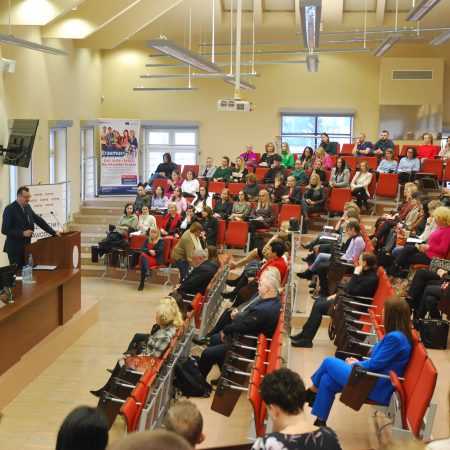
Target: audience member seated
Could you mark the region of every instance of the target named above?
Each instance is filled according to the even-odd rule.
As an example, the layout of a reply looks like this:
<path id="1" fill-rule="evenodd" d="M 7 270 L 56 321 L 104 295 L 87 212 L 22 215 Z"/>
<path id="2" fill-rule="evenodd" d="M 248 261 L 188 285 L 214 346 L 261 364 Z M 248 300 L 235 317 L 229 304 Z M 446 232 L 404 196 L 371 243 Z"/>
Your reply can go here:
<path id="1" fill-rule="evenodd" d="M 315 159 L 320 159 L 322 162 L 322 168 L 325 170 L 331 170 L 333 167 L 333 163 L 331 158 L 329 154 L 325 152 L 325 150 L 321 147 L 320 147 L 316 150 L 315 155 Z"/>
<path id="2" fill-rule="evenodd" d="M 350 263 L 359 258 L 365 248 L 365 242 L 361 235 L 361 228 L 359 222 L 355 220 L 350 220 L 346 226 L 346 233 L 348 238 L 343 247 L 345 248 L 345 252 L 341 258 L 344 261 Z M 304 279 L 311 279 L 314 273 L 325 269 L 323 264 L 329 262 L 331 258 L 331 253 L 319 253 L 309 268 L 305 271 L 297 274 L 298 277 Z"/>
<path id="3" fill-rule="evenodd" d="M 56 450 L 105 450 L 108 443 L 108 424 L 104 416 L 103 412 L 99 409 L 86 406 L 79 406 L 70 412 L 62 423 L 58 432 L 56 446 Z"/>
<path id="4" fill-rule="evenodd" d="M 311 172 L 310 179 L 312 175 L 316 174 L 319 176 L 321 183 L 323 186 L 327 186 L 327 179 L 325 170 L 324 170 L 322 161 L 320 158 L 316 158 L 314 161 L 313 167 L 313 171 Z"/>
<path id="5" fill-rule="evenodd" d="M 203 236 L 207 244 L 210 245 L 215 246 L 217 242 L 218 225 L 218 221 L 216 217 L 214 217 L 212 209 L 206 205 L 202 212 L 203 221 L 202 222 L 203 230 L 204 228 Z"/>
<path id="6" fill-rule="evenodd" d="M 281 306 L 280 298 L 278 293 L 279 285 L 277 279 L 272 275 L 266 274 L 261 276 L 257 288 L 259 295 L 259 301 L 243 312 L 232 316 L 232 322 L 224 327 L 220 333 L 211 336 L 208 347 L 202 353 L 199 362 L 199 367 L 201 372 L 206 379 L 214 364 L 218 364 L 220 368 L 227 353 L 232 347 L 232 341 L 235 336 L 250 335 L 257 336 L 262 332 L 267 338 L 271 338 L 276 328 L 279 318 Z"/>
<path id="7" fill-rule="evenodd" d="M 197 194 L 192 203 L 193 206 L 196 214 L 200 216 L 202 211 L 205 206 L 208 206 L 212 208 L 212 199 L 208 192 L 208 190 L 206 186 L 201 186 L 200 185 L 198 194 Z"/>
<path id="8" fill-rule="evenodd" d="M 372 180 L 372 173 L 368 171 L 370 170 L 366 161 L 362 161 L 360 165 L 360 170 L 355 174 L 350 185 L 352 196 L 356 198 L 356 201 L 359 207 L 361 207 L 363 203 L 366 211 L 370 211 L 369 210 L 368 200 L 370 196 L 368 188 Z"/>
<path id="9" fill-rule="evenodd" d="M 164 429 L 173 432 L 182 437 L 194 448 L 205 440 L 205 435 L 203 432 L 203 419 L 201 414 L 196 405 L 188 400 L 181 400 L 171 405 L 164 418 L 163 423 Z"/>
<path id="10" fill-rule="evenodd" d="M 251 450 L 272 450 L 276 449 L 289 450 L 305 449 L 312 450 L 340 450 L 341 448 L 336 434 L 331 428 L 318 426 L 308 423 L 304 414 L 305 395 L 306 391 L 303 381 L 298 374 L 287 368 L 282 368 L 268 374 L 263 378 L 260 387 L 260 394 L 267 407 L 269 416 L 273 424 L 272 432 L 257 439 Z"/>
<path id="11" fill-rule="evenodd" d="M 270 167 L 273 163 L 273 159 L 275 155 L 275 148 L 274 143 L 270 142 L 265 145 L 265 153 L 263 153 L 258 164 L 259 167 Z"/>
<path id="12" fill-rule="evenodd" d="M 181 236 L 185 231 L 189 229 L 192 224 L 199 221 L 199 219 L 195 213 L 193 204 L 188 204 L 187 208 L 186 209 L 185 216 L 182 220 L 180 226 L 178 230 L 178 234 Z"/>
<path id="13" fill-rule="evenodd" d="M 280 203 L 285 190 L 284 178 L 281 174 L 277 174 L 276 176 L 273 184 L 267 184 L 266 189 L 269 194 L 270 199 L 272 203 Z"/>
<path id="14" fill-rule="evenodd" d="M 352 370 L 352 366 L 356 364 L 369 371 L 387 376 L 388 377 L 378 379 L 367 399 L 387 405 L 393 392 L 393 388 L 388 375 L 391 370 L 395 372 L 398 377 L 402 377 L 410 356 L 412 340 L 410 314 L 408 306 L 401 298 L 392 296 L 385 301 L 383 310 L 385 335 L 373 348 L 369 359 L 363 361 L 350 357 L 344 361 L 334 357 L 327 357 L 311 378 L 313 385 L 306 391 L 306 399 L 312 407 L 312 414 L 317 417 L 315 424 L 319 426 L 325 426 L 336 394 L 341 392 L 347 381 Z"/>
<path id="15" fill-rule="evenodd" d="M 313 147 L 306 146 L 300 158 L 299 159 L 301 162 L 303 171 L 304 170 L 311 170 L 313 169 L 314 157 L 314 152 L 312 148 Z"/>
<path id="16" fill-rule="evenodd" d="M 135 209 L 133 203 L 127 203 L 124 209 L 124 213 L 119 219 L 113 231 L 117 232 L 123 236 L 132 232 L 136 231 L 138 223 L 138 219 L 135 213 Z"/>
<path id="17" fill-rule="evenodd" d="M 130 234 L 141 234 L 143 235 L 147 233 L 150 228 L 154 228 L 157 226 L 156 223 L 155 217 L 152 215 L 150 215 L 149 206 L 145 205 L 143 205 L 138 220 L 138 224 L 136 228 L 139 231 Z"/>
<path id="18" fill-rule="evenodd" d="M 151 201 L 151 208 L 152 214 L 157 214 L 162 215 L 166 213 L 167 207 L 168 199 L 164 192 L 164 188 L 161 186 L 157 186 L 154 192 L 154 194 Z"/>
<path id="19" fill-rule="evenodd" d="M 227 182 L 230 180 L 232 172 L 231 171 L 230 166 L 229 168 L 230 161 L 228 156 L 222 156 L 221 166 L 217 168 L 216 169 L 214 173 L 213 180 L 217 182 L 218 181 Z"/>
<path id="20" fill-rule="evenodd" d="M 448 137 L 447 138 L 446 143 L 442 148 L 439 153 L 438 156 L 446 161 L 449 159 L 450 159 L 450 136 Z"/>
<path id="21" fill-rule="evenodd" d="M 192 255 L 194 250 L 199 250 L 203 249 L 202 243 L 200 237 L 203 232 L 203 226 L 198 222 L 194 222 L 191 226 L 189 230 L 182 235 L 179 241 L 174 248 L 172 252 L 172 256 L 175 265 L 178 269 L 180 273 L 180 282 L 183 282 L 189 273 L 189 266 L 192 266 Z"/>
<path id="22" fill-rule="evenodd" d="M 372 144 L 370 141 L 366 141 L 366 136 L 364 133 L 360 133 L 357 138 L 356 141 L 355 145 L 352 151 L 352 154 L 358 157 L 361 156 L 370 156 L 372 153 Z"/>
<path id="23" fill-rule="evenodd" d="M 285 172 L 285 168 L 282 164 L 282 158 L 279 154 L 275 155 L 273 159 L 273 163 L 271 167 L 267 172 L 264 177 L 264 182 L 267 183 L 274 183 L 274 181 L 277 175 L 281 175 L 284 180 Z"/>
<path id="24" fill-rule="evenodd" d="M 321 136 L 321 141 L 317 149 L 322 148 L 327 154 L 332 155 L 336 155 L 337 153 L 337 142 L 330 142 L 329 135 L 326 133 L 322 133 Z M 316 153 L 317 155 L 317 150 Z"/>
<path id="25" fill-rule="evenodd" d="M 182 218 L 178 211 L 176 203 L 170 202 L 168 205 L 168 212 L 165 216 L 163 220 L 163 225 L 161 229 L 161 236 L 178 236 L 177 232 L 179 227 L 181 223 Z"/>
<path id="26" fill-rule="evenodd" d="M 141 212 L 142 208 L 144 205 L 148 207 L 150 206 L 150 198 L 148 197 L 144 187 L 141 183 L 137 187 L 137 191 L 136 198 L 134 204 L 135 209 L 137 212 Z"/>
<path id="27" fill-rule="evenodd" d="M 433 138 L 431 134 L 426 132 L 423 136 L 423 144 L 418 148 L 417 153 L 419 159 L 430 159 L 435 157 L 440 152 L 433 145 Z"/>
<path id="28" fill-rule="evenodd" d="M 244 188 L 244 192 L 247 196 L 249 201 L 257 201 L 258 199 L 260 189 L 257 183 L 256 175 L 253 173 L 248 173 L 246 177 L 245 176 L 246 184 Z"/>
<path id="29" fill-rule="evenodd" d="M 183 214 L 186 210 L 187 206 L 187 202 L 185 197 L 184 197 L 182 192 L 181 187 L 176 186 L 172 195 L 169 197 L 168 202 L 170 203 L 174 203 L 176 206 L 179 214 Z"/>
<path id="30" fill-rule="evenodd" d="M 207 252 L 202 249 L 195 249 L 192 254 L 192 263 L 193 269 L 185 279 L 181 282 L 179 286 L 174 288 L 172 295 L 177 294 L 181 295 L 182 297 L 186 295 L 194 296 L 198 293 L 204 295 L 209 284 L 219 269 L 219 263 L 213 259 L 217 256 L 217 251 L 216 247 L 208 247 L 212 250 Z"/>
<path id="31" fill-rule="evenodd" d="M 301 201 L 303 220 L 303 232 L 307 234 L 307 229 L 309 221 L 309 214 L 323 211 L 325 208 L 326 195 L 325 190 L 322 186 L 320 178 L 318 174 L 312 174 L 310 178 L 310 182 L 306 189 L 304 193 Z"/>
<path id="32" fill-rule="evenodd" d="M 235 308 L 249 299 L 257 292 L 258 282 L 267 268 L 273 266 L 278 269 L 282 281 L 287 269 L 287 265 L 283 256 L 287 248 L 281 238 L 273 241 L 269 244 L 270 250 L 267 256 L 267 262 L 258 270 L 259 266 L 254 266 L 248 270 L 244 270 L 239 277 L 234 280 L 227 281 L 227 284 L 234 287 L 232 291 L 222 294 L 223 298 L 234 300 L 233 305 Z"/>
<path id="33" fill-rule="evenodd" d="M 446 259 L 450 248 L 450 209 L 443 207 L 439 207 L 434 212 L 434 218 L 436 222 L 437 228 L 430 236 L 428 244 L 424 244 L 406 245 L 395 258 L 393 263 L 387 271 L 388 275 L 395 276 L 399 274 L 404 269 L 413 264 L 424 264 L 429 265 L 432 258 L 439 258 Z"/>
<path id="34" fill-rule="evenodd" d="M 380 247 L 392 228 L 399 222 L 404 222 L 409 214 L 416 206 L 416 202 L 414 201 L 413 194 L 418 192 L 418 187 L 415 183 L 409 182 L 404 185 L 403 193 L 405 200 L 394 214 L 385 214 L 380 218 L 377 221 L 375 225 L 375 230 L 374 237 L 372 240 L 372 244 L 376 247 Z"/>
<path id="35" fill-rule="evenodd" d="M 450 189 L 448 188 L 444 188 L 443 187 L 442 192 L 439 198 L 443 205 L 447 207 L 450 207 Z"/>
<path id="36" fill-rule="evenodd" d="M 163 238 L 161 238 L 160 230 L 156 227 L 150 229 L 148 236 L 141 249 L 142 252 L 139 259 L 141 276 L 138 291 L 143 291 L 145 280 L 149 276 L 152 269 L 156 266 L 162 265 L 165 242 Z"/>
<path id="37" fill-rule="evenodd" d="M 167 179 L 167 184 L 168 186 L 166 190 L 166 194 L 170 199 L 170 196 L 174 193 L 176 188 L 179 187 L 181 191 L 181 187 L 183 183 L 180 173 L 178 170 L 173 170 L 171 178 Z"/>
<path id="38" fill-rule="evenodd" d="M 366 252 L 361 254 L 360 261 L 360 265 L 356 267 L 350 281 L 346 286 L 344 292 L 349 295 L 354 296 L 373 297 L 378 287 L 378 279 L 376 261 L 376 255 Z M 323 315 L 327 315 L 332 302 L 336 300 L 338 293 L 327 297 L 320 297 L 315 300 L 311 313 L 301 332 L 291 337 L 292 340 L 291 344 L 295 347 L 302 347 L 311 348 L 313 345 L 313 340 L 321 324 Z"/>
<path id="39" fill-rule="evenodd" d="M 294 155 L 291 153 L 289 145 L 287 142 L 283 142 L 281 145 L 282 164 L 285 169 L 291 168 L 291 170 L 294 166 Z"/>
<path id="40" fill-rule="evenodd" d="M 183 181 L 181 186 L 182 192 L 184 197 L 194 198 L 197 194 L 199 191 L 199 187 L 200 187 L 198 178 L 196 180 L 196 175 L 193 170 L 188 170 L 186 173 L 186 180 Z"/>
<path id="41" fill-rule="evenodd" d="M 221 192 L 220 198 L 217 200 L 213 209 L 214 216 L 218 219 L 224 220 L 228 220 L 228 219 L 232 212 L 233 204 L 230 199 L 229 192 L 228 188 L 224 188 Z"/>
<path id="42" fill-rule="evenodd" d="M 174 337 L 179 326 L 178 321 L 180 316 L 178 311 L 170 304 L 164 302 L 159 304 L 156 309 L 156 326 L 157 331 L 149 335 L 148 339 L 142 344 L 134 345 L 138 341 L 142 338 L 143 334 L 137 334 L 130 343 L 129 348 L 135 347 L 139 349 L 139 355 L 157 358 L 161 358 L 164 354 Z M 112 381 L 117 377 L 124 363 L 124 359 L 122 357 L 116 364 L 107 383 L 101 389 L 94 391 L 90 391 L 93 396 L 100 397 L 105 393 L 109 392 Z"/>
<path id="43" fill-rule="evenodd" d="M 385 174 L 390 173 L 397 173 L 397 168 L 398 164 L 396 160 L 394 158 L 394 150 L 390 149 L 387 149 L 385 159 L 382 159 L 379 164 L 377 168 L 377 172 Z"/>
<path id="44" fill-rule="evenodd" d="M 383 130 L 380 138 L 373 146 L 373 148 L 372 155 L 378 157 L 378 161 L 379 160 L 385 155 L 388 148 L 394 150 L 395 146 L 393 141 L 389 139 L 389 133 L 387 130 Z"/>
<path id="45" fill-rule="evenodd" d="M 161 429 L 127 434 L 114 445 L 111 450 L 192 450 L 192 446 L 182 437 L 176 433 Z"/>
<path id="46" fill-rule="evenodd" d="M 152 188 L 153 184 L 156 179 L 167 179 L 171 178 L 172 172 L 177 169 L 177 165 L 172 162 L 170 153 L 165 153 L 163 156 L 163 162 L 158 165 L 155 172 L 148 181 L 148 185 Z"/>
<path id="47" fill-rule="evenodd" d="M 216 170 L 216 166 L 214 166 L 213 159 L 212 157 L 207 157 L 206 160 L 206 164 L 201 166 L 199 170 L 198 179 L 202 180 L 203 179 L 210 181 L 213 179 L 215 170 Z"/>
<path id="48" fill-rule="evenodd" d="M 416 173 L 420 171 L 420 161 L 417 156 L 417 150 L 413 147 L 408 148 L 406 153 L 406 157 L 400 159 L 397 171 L 398 171 L 400 184 L 414 181 Z"/>
<path id="49" fill-rule="evenodd" d="M 296 181 L 293 175 L 287 178 L 287 185 L 281 197 L 281 202 L 288 204 L 300 204 L 302 196 L 300 189 L 296 185 Z"/>
<path id="50" fill-rule="evenodd" d="M 233 170 L 230 178 L 230 182 L 244 182 L 245 178 L 245 176 L 248 174 L 248 170 L 244 161 L 242 157 L 237 157 L 236 160 L 235 166 Z"/>
<path id="51" fill-rule="evenodd" d="M 346 165 L 346 161 L 342 158 L 338 158 L 336 162 L 336 167 L 333 168 L 331 174 L 329 185 L 332 188 L 350 188 L 350 181 L 349 183 L 350 176 L 350 172 Z"/>
<path id="52" fill-rule="evenodd" d="M 302 167 L 302 163 L 300 159 L 297 159 L 294 164 L 294 168 L 291 173 L 291 174 L 295 179 L 297 184 L 301 186 L 305 186 L 308 184 L 309 178 L 305 171 Z"/>
<path id="53" fill-rule="evenodd" d="M 268 190 L 260 190 L 259 194 L 259 198 L 257 204 L 251 211 L 248 217 L 249 223 L 249 241 L 249 250 L 253 250 L 255 246 L 255 234 L 257 229 L 270 228 L 275 216 L 274 208 L 270 200 Z"/>
<path id="54" fill-rule="evenodd" d="M 238 194 L 238 200 L 234 202 L 230 218 L 231 221 L 246 221 L 249 214 L 251 210 L 251 205 L 248 200 L 247 196 L 242 189 Z"/>
<path id="55" fill-rule="evenodd" d="M 256 153 L 254 153 L 252 144 L 247 144 L 245 150 L 240 156 L 244 162 L 244 164 L 248 167 L 255 167 L 257 164 L 257 157 Z"/>

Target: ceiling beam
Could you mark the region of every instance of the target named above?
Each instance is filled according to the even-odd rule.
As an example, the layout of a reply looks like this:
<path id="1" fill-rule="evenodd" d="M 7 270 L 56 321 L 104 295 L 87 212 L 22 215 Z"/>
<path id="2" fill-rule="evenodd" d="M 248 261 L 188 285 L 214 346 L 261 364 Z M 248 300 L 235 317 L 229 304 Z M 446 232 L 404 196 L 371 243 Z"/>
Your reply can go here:
<path id="1" fill-rule="evenodd" d="M 165 0 L 164 5 L 153 0 L 139 0 L 127 11 L 126 15 L 121 14 L 87 38 L 75 43 L 76 47 L 85 47 L 99 49 L 113 49 L 144 28 L 150 25 L 176 6 L 184 2 L 184 0 Z M 170 28 L 166 32 L 170 39 Z"/>
<path id="2" fill-rule="evenodd" d="M 385 13 L 386 4 L 386 0 L 377 0 L 376 9 L 376 25 L 381 27 L 384 23 Z"/>

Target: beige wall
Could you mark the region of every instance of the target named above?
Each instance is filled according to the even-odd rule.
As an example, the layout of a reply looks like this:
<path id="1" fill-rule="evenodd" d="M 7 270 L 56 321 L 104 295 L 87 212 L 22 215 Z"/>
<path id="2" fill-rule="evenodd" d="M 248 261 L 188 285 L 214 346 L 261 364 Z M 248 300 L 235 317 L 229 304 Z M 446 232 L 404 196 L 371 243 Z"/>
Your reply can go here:
<path id="1" fill-rule="evenodd" d="M 14 74 L 0 74 L 0 140 L 7 144 L 8 134 L 4 119 L 27 118 L 38 118 L 40 122 L 33 152 L 33 183 L 49 181 L 49 131 L 48 122 L 52 120 L 74 120 L 74 126 L 68 130 L 67 137 L 68 159 L 68 179 L 71 183 L 71 194 L 72 212 L 77 211 L 80 201 L 80 120 L 99 117 L 101 104 L 101 61 L 100 52 L 83 49 L 73 49 L 70 42 L 47 41 L 48 45 L 67 48 L 70 56 L 55 56 L 13 46 L 1 45 L 1 57 L 16 60 L 16 70 Z M 4 206 L 9 202 L 9 168 L 0 164 L 0 196 Z M 33 41 L 40 41 L 38 28 L 27 30 L 20 36 Z M 0 239 L 0 264 L 6 262 L 5 255 L 1 253 L 3 246 L 3 235 Z M 2 116 L 3 109 L 5 117 Z"/>

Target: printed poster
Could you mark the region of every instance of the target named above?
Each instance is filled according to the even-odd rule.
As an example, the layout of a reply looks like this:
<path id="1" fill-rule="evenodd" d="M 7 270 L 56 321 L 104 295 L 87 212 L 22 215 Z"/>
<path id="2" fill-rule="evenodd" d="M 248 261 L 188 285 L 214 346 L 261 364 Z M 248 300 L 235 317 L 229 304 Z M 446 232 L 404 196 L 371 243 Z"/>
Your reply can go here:
<path id="1" fill-rule="evenodd" d="M 106 119 L 100 119 L 100 125 L 101 166 L 100 187 L 100 195 L 115 195 L 134 194 L 139 180 L 138 173 L 138 152 L 139 148 L 138 139 L 139 135 L 140 121 L 136 120 Z"/>

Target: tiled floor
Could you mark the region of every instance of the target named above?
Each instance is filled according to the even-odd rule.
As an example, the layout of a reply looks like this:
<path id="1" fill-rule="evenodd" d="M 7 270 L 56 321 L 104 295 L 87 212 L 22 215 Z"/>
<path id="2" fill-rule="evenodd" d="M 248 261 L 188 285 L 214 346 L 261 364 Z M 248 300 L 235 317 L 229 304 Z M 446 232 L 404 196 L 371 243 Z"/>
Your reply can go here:
<path id="1" fill-rule="evenodd" d="M 125 349 L 128 342 L 135 332 L 148 330 L 154 322 L 154 311 L 159 298 L 169 290 L 155 285 L 147 285 L 143 292 L 137 292 L 136 285 L 124 282 L 82 278 L 82 299 L 94 298 L 99 302 L 100 314 L 98 323 L 93 326 L 11 402 L 3 410 L 4 417 L 0 425 L 0 450 L 54 449 L 58 427 L 67 414 L 79 404 L 96 405 L 95 399 L 88 391 L 101 387 L 109 375 L 105 369 L 113 366 L 119 354 Z M 207 439 L 199 448 L 245 442 L 250 418 L 250 405 L 243 394 L 237 407 L 229 419 L 209 410 L 211 399 L 194 399 L 203 414 Z M 344 449 L 366 449 L 379 447 L 374 433 L 375 423 L 369 408 L 365 407 L 359 412 L 355 412 L 336 400 L 328 423 L 336 430 Z M 290 368 L 299 372 L 307 385 L 311 375 L 324 357 L 334 353 L 334 347 L 325 334 L 325 327 L 321 329 L 312 349 L 291 349 Z M 439 370 L 438 384 L 434 398 L 439 408 L 435 420 L 434 435 L 440 438 L 448 435 L 448 415 L 447 396 L 450 362 L 450 351 L 430 351 L 432 358 Z M 120 417 L 110 431 L 110 442 L 114 442 L 125 431 Z M 298 299 L 307 300 L 308 311 L 312 305 L 304 282 L 298 288 Z M 307 407 L 305 412 L 311 421 L 310 411 Z M 382 424 L 384 419 L 376 419 Z"/>

